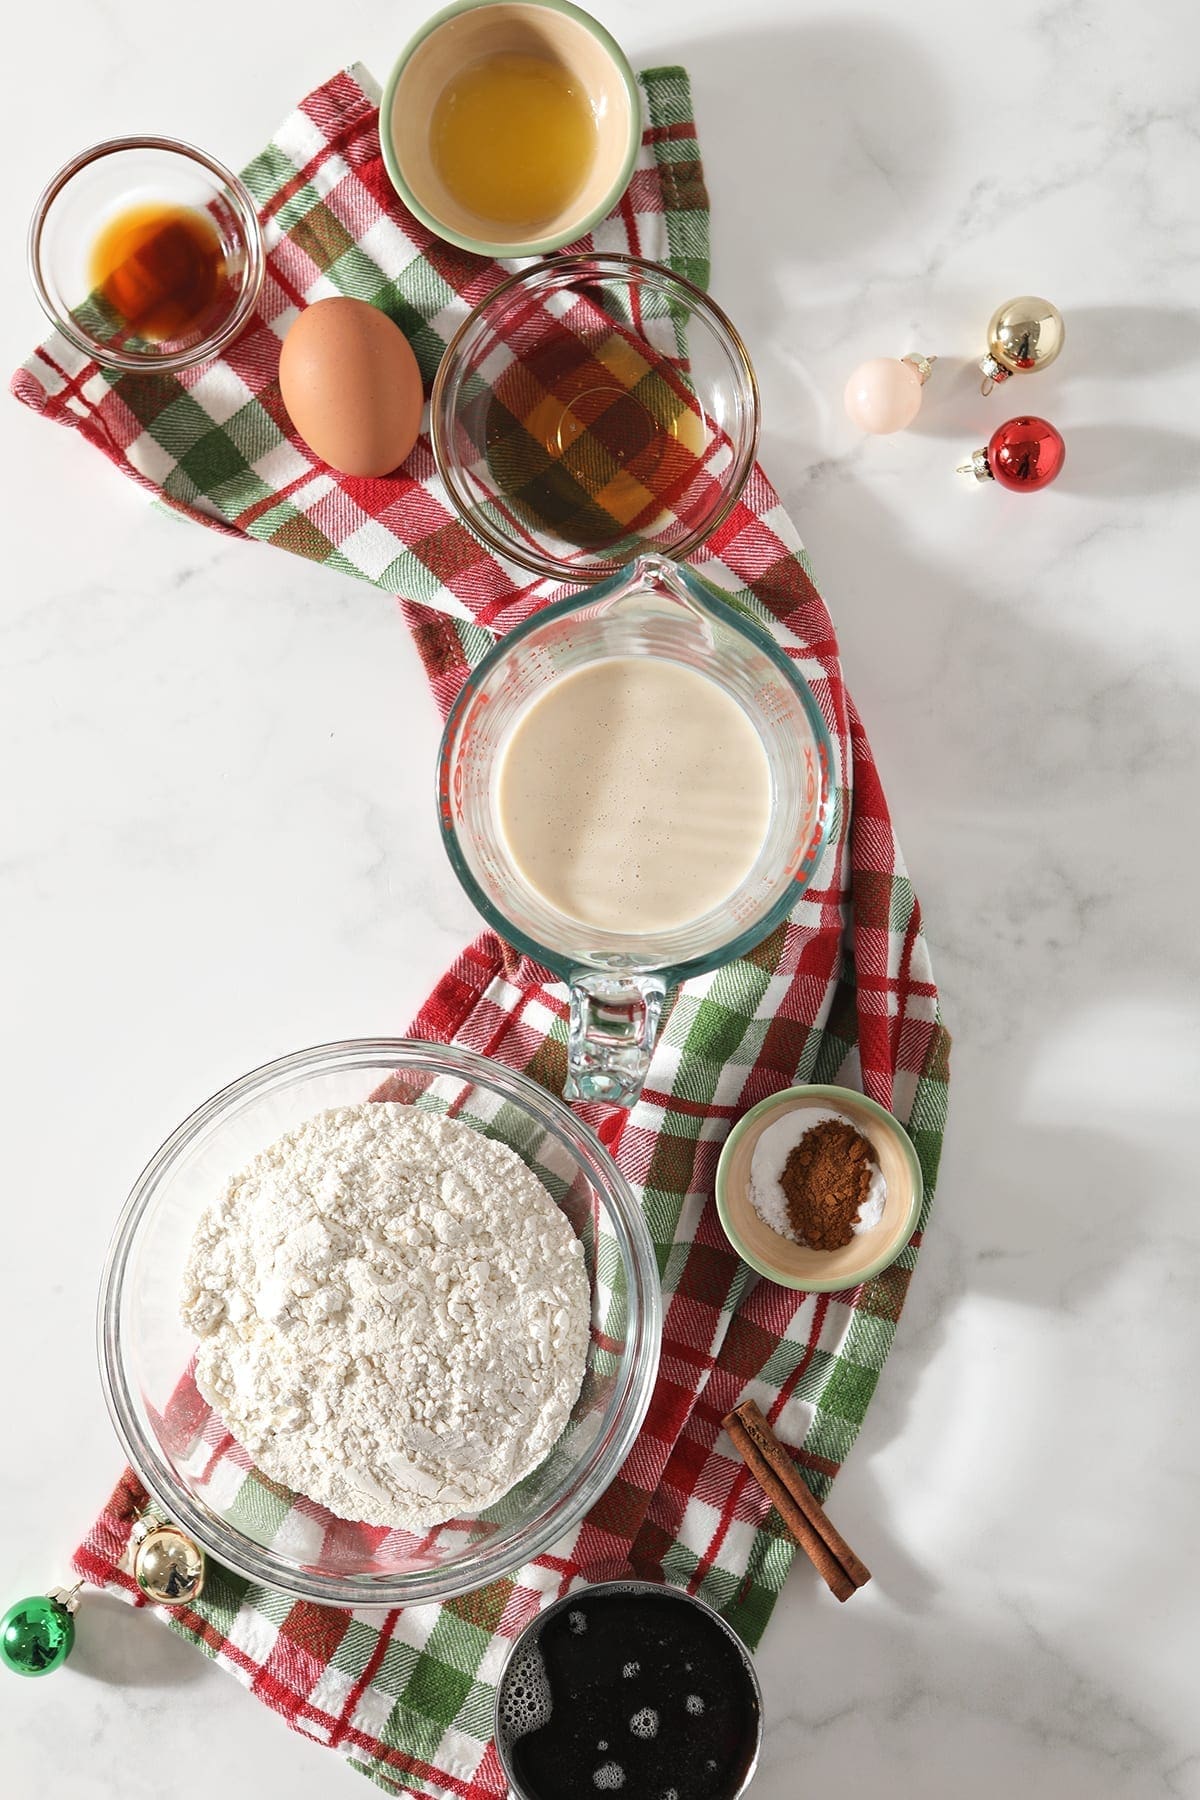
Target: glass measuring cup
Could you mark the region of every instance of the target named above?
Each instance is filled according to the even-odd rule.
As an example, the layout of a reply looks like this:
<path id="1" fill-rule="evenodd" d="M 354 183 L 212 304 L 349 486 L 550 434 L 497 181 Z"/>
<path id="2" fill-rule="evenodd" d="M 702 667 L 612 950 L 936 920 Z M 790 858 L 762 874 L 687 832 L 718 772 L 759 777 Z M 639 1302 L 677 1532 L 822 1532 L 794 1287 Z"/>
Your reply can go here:
<path id="1" fill-rule="evenodd" d="M 571 990 L 566 1098 L 632 1105 L 646 1076 L 666 993 L 676 983 L 738 958 L 786 918 L 813 874 L 828 834 L 832 805 L 832 743 L 813 694 L 773 638 L 690 571 L 662 556 L 647 554 L 606 582 L 540 611 L 510 632 L 471 673 L 448 718 L 439 755 L 438 794 L 441 829 L 452 865 L 473 904 L 505 940 L 561 977 Z M 749 715 L 763 743 L 773 783 L 769 826 L 756 860 L 738 887 L 711 910 L 675 928 L 638 934 L 602 929 L 559 913 L 525 880 L 511 856 L 502 828 L 497 795 L 500 758 L 518 719 L 549 683 L 596 660 L 630 656 L 667 658 L 712 679 Z"/>

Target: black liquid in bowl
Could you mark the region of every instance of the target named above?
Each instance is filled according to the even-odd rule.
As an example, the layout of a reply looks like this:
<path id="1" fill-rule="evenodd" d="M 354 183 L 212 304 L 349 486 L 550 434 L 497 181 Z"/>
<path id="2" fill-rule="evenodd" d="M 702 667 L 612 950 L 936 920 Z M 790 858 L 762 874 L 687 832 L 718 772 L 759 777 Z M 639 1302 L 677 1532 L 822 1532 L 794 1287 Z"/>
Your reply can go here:
<path id="1" fill-rule="evenodd" d="M 517 1646 L 502 1680 L 497 1705 L 498 1745 L 519 1794 L 531 1800 L 580 1800 L 581 1796 L 613 1793 L 639 1800 L 731 1800 L 743 1791 L 756 1761 L 761 1731 L 760 1699 L 745 1650 L 716 1616 L 674 1590 L 637 1584 L 614 1584 L 583 1591 L 554 1606 Z"/>

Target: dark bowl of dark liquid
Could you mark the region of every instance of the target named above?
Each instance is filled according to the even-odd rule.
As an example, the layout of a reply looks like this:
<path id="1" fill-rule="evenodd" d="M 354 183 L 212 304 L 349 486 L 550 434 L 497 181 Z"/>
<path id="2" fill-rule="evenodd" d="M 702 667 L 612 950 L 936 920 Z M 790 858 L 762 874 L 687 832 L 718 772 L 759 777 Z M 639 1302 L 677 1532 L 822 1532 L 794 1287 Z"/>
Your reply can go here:
<path id="1" fill-rule="evenodd" d="M 496 1692 L 495 1736 L 502 1765 L 515 1800 L 585 1800 L 585 1796 L 622 1795 L 627 1800 L 735 1800 L 747 1789 L 756 1767 L 762 1736 L 761 1692 L 750 1655 L 733 1630 L 707 1605 L 675 1588 L 631 1581 L 604 1584 L 574 1592 L 539 1615 L 515 1642 Z"/>

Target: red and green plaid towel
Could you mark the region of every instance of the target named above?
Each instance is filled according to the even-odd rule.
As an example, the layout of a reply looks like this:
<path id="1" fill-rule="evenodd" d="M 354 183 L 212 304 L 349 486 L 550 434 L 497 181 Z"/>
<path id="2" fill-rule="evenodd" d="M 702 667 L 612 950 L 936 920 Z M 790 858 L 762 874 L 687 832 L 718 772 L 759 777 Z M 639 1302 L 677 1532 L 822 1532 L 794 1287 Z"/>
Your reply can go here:
<path id="1" fill-rule="evenodd" d="M 574 1582 L 630 1570 L 698 1590 L 756 1644 L 791 1564 L 793 1549 L 719 1427 L 724 1412 L 752 1393 L 822 1497 L 855 1439 L 888 1351 L 927 1220 L 945 1121 L 949 1053 L 919 919 L 869 747 L 842 680 L 835 635 L 794 529 L 760 470 L 741 501 L 695 561 L 705 576 L 757 613 L 794 657 L 818 696 L 835 742 L 839 807 L 832 842 L 793 918 L 747 958 L 685 986 L 669 1014 L 641 1101 L 629 1112 L 589 1115 L 640 1195 L 659 1259 L 666 1305 L 662 1366 L 645 1429 L 617 1480 L 570 1539 L 506 1579 L 457 1601 L 378 1616 L 299 1605 L 214 1567 L 202 1602 L 168 1620 L 306 1735 L 334 1747 L 389 1791 L 499 1800 L 505 1789 L 490 1738 L 492 1691 L 508 1643 L 534 1611 Z M 423 437 L 401 478 L 359 482 L 330 474 L 290 435 L 275 381 L 279 339 L 298 304 L 348 291 L 383 305 L 407 330 L 428 379 L 456 322 L 497 280 L 499 269 L 434 240 L 397 204 L 378 158 L 374 84 L 352 69 L 311 95 L 246 174 L 264 217 L 270 267 L 258 322 L 221 362 L 176 378 L 111 377 L 53 338 L 14 379 L 19 398 L 81 431 L 168 504 L 219 528 L 264 539 L 371 580 L 401 596 L 443 712 L 495 633 L 548 595 L 488 555 L 450 514 Z M 893 1268 L 860 1289 L 838 1295 L 800 1296 L 753 1277 L 723 1239 L 712 1199 L 715 1164 L 728 1127 L 750 1105 L 791 1082 L 857 1084 L 905 1122 L 924 1167 L 927 1204 L 919 1231 Z M 560 1087 L 565 1066 L 566 996 L 561 988 L 486 933 L 446 973 L 413 1025 L 417 1036 L 464 1043 Z M 641 76 L 647 114 L 642 153 L 629 194 L 587 242 L 662 259 L 701 283 L 707 278 L 707 207 L 685 74 L 676 68 Z M 134 1599 L 123 1561 L 139 1489 L 128 1474 L 76 1557 L 81 1573 Z"/>

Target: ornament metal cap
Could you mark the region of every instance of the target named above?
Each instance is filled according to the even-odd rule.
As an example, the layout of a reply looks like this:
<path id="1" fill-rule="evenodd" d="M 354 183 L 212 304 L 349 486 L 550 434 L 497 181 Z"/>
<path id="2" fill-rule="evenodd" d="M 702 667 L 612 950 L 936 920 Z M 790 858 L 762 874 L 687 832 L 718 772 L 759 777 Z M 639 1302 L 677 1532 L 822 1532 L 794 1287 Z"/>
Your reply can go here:
<path id="1" fill-rule="evenodd" d="M 1008 380 L 1013 373 L 988 352 L 980 361 L 978 366 L 984 377 L 980 390 L 985 397 L 993 391 L 994 387 Z"/>
<path id="2" fill-rule="evenodd" d="M 936 355 L 927 355 L 920 353 L 908 353 L 899 360 L 914 367 L 919 376 L 922 386 L 928 381 L 932 373 L 933 366 L 938 359 Z"/>
<path id="3" fill-rule="evenodd" d="M 79 1596 L 83 1585 L 82 1578 L 69 1588 L 57 1588 L 49 1592 L 47 1598 L 72 1616 L 78 1610 L 80 1603 Z"/>
<path id="4" fill-rule="evenodd" d="M 986 447 L 981 447 L 972 453 L 969 461 L 958 466 L 956 473 L 973 475 L 977 481 L 986 481 L 995 480 L 988 462 Z"/>

